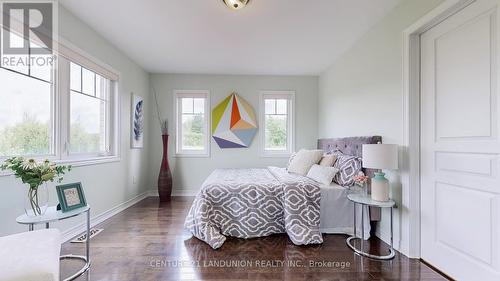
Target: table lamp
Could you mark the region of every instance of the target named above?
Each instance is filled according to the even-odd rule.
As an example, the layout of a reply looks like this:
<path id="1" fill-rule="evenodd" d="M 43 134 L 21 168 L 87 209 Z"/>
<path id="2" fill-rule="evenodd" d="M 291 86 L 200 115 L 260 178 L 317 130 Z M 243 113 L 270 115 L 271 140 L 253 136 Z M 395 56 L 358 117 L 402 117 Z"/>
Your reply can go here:
<path id="1" fill-rule="evenodd" d="M 396 170 L 398 167 L 398 145 L 394 144 L 383 144 L 380 143 L 376 144 L 362 144 L 362 163 L 363 168 L 376 169 Z M 371 180 L 371 199 L 378 201 L 389 201 L 389 182 L 385 177 L 385 173 L 381 172 L 376 172 L 374 177 Z"/>

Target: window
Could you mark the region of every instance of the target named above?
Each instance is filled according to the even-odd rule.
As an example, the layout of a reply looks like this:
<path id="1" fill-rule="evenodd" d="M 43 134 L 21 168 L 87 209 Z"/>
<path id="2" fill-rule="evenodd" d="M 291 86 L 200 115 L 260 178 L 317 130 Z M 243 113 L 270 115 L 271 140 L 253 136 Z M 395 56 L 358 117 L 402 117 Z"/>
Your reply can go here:
<path id="1" fill-rule="evenodd" d="M 33 156 L 42 155 L 49 155 L 53 153 L 52 146 L 53 140 L 52 124 L 53 118 L 51 113 L 52 109 L 53 94 L 52 83 L 53 82 L 37 79 L 29 75 L 24 75 L 4 68 L 0 68 L 0 84 L 2 88 L 0 92 L 0 97 L 2 101 L 0 104 L 0 157 L 27 155 Z"/>
<path id="2" fill-rule="evenodd" d="M 5 62 L 0 67 L 0 83 L 1 87 L 0 96 L 1 101 L 0 106 L 0 158 L 12 156 L 28 156 L 35 157 L 39 156 L 48 157 L 54 154 L 54 117 L 53 113 L 54 105 L 53 68 L 50 64 L 40 65 L 21 63 L 26 60 L 31 61 L 42 55 L 25 55 L 5 55 Z M 22 43 L 24 39 L 12 31 L 10 35 L 13 44 Z M 14 60 L 8 60 L 10 56 Z"/>
<path id="3" fill-rule="evenodd" d="M 79 160 L 89 160 L 96 161 L 117 158 L 119 149 L 118 133 L 118 102 L 117 83 L 118 76 L 105 68 L 86 58 L 78 55 L 74 55 L 66 57 L 59 57 L 59 73 L 61 102 L 63 109 L 60 114 L 61 118 L 61 144 L 61 159 L 70 161 Z"/>
<path id="4" fill-rule="evenodd" d="M 110 151 L 109 146 L 109 125 L 110 103 L 109 92 L 110 94 L 110 80 L 90 70 L 70 61 L 70 115 L 69 154 L 89 154 L 108 155 Z"/>
<path id="5" fill-rule="evenodd" d="M 198 156 L 205 157 L 209 156 L 209 135 L 208 131 L 209 117 L 209 105 L 210 103 L 208 91 L 175 91 L 174 93 L 176 108 L 176 154 L 180 156 Z"/>
<path id="6" fill-rule="evenodd" d="M 294 151 L 294 99 L 295 95 L 294 92 L 284 91 L 270 91 L 268 92 L 261 92 L 260 113 L 261 111 L 261 127 L 263 131 L 261 142 L 263 156 L 288 156 Z"/>
<path id="7" fill-rule="evenodd" d="M 57 65 L 57 73 L 54 66 L 30 66 L 20 67 L 4 66 L 0 67 L 0 85 L 2 85 L 0 109 L 0 159 L 13 156 L 22 156 L 68 162 L 91 162 L 108 161 L 118 157 L 118 103 L 117 84 L 118 76 L 109 70 L 73 51 L 65 51 L 69 55 L 63 54 L 59 55 L 56 61 Z"/>

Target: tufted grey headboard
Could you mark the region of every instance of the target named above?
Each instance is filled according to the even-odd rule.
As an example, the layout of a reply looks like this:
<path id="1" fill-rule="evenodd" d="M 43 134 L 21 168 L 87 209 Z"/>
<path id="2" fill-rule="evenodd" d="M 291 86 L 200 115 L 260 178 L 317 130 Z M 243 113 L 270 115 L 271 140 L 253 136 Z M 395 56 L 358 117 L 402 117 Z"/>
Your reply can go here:
<path id="1" fill-rule="evenodd" d="M 353 156 L 362 157 L 362 144 L 376 144 L 383 141 L 381 136 L 363 136 L 361 137 L 354 137 L 336 138 L 318 139 L 318 148 L 328 152 L 338 150 L 344 154 Z M 368 176 L 372 177 L 374 172 L 378 170 L 369 169 L 363 170 Z"/>
<path id="2" fill-rule="evenodd" d="M 376 144 L 383 141 L 381 136 L 363 136 L 361 137 L 354 137 L 336 138 L 318 139 L 318 149 L 321 149 L 327 152 L 338 150 L 344 154 L 353 156 L 362 157 L 362 144 Z M 372 221 L 380 221 L 380 209 L 371 207 L 370 210 L 370 217 Z M 374 173 L 378 171 L 373 169 L 363 169 L 364 173 L 369 177 L 373 177 Z"/>

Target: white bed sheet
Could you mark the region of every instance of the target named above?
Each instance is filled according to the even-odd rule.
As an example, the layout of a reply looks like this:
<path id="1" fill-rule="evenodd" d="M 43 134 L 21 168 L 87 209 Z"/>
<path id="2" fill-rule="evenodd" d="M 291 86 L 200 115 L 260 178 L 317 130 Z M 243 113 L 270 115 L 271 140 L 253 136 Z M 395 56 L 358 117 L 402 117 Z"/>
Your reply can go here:
<path id="1" fill-rule="evenodd" d="M 347 195 L 353 191 L 332 182 L 330 185 L 321 185 L 320 222 L 320 229 L 322 233 L 335 234 L 347 234 L 352 235 L 354 231 L 353 227 L 354 223 L 353 203 L 347 199 Z M 361 208 L 364 208 L 364 225 L 365 239 L 370 238 L 370 228 L 369 207 L 366 206 L 362 207 L 357 203 L 356 215 L 357 227 L 357 233 L 358 237 L 361 237 Z"/>

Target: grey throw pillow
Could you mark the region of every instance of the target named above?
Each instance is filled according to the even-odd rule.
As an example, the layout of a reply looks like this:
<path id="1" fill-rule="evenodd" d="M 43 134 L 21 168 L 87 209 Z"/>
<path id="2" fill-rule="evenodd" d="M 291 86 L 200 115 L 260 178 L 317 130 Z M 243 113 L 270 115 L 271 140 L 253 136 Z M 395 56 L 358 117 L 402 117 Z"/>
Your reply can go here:
<path id="1" fill-rule="evenodd" d="M 362 161 L 360 157 L 352 156 L 343 154 L 337 151 L 332 153 L 338 157 L 333 167 L 334 167 L 340 170 L 335 176 L 333 180 L 336 183 L 342 186 L 352 186 L 354 183 L 354 177 L 361 171 L 362 167 Z"/>

